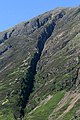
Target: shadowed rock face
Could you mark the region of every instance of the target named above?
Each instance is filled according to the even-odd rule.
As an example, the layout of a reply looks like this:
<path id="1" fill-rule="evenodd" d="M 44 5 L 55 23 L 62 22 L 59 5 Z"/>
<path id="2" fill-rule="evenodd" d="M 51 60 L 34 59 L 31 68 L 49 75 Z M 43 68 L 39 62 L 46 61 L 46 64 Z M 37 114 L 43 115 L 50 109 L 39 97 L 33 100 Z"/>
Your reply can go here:
<path id="1" fill-rule="evenodd" d="M 53 20 L 51 20 L 49 24 L 44 27 L 41 32 L 39 37 L 36 39 L 38 39 L 36 49 L 37 47 L 37 52 L 33 54 L 35 55 L 32 57 L 29 69 L 27 71 L 26 77 L 21 80 L 22 82 L 21 83 L 22 87 L 24 83 L 25 85 L 26 86 L 21 88 L 21 92 L 19 96 L 20 96 L 20 100 L 18 104 L 19 105 L 21 109 L 17 112 L 16 111 L 14 115 L 16 120 L 18 117 L 21 118 L 22 118 L 23 115 L 24 117 L 24 110 L 26 106 L 26 105 L 28 102 L 30 94 L 31 94 L 34 87 L 34 86 L 36 71 L 37 64 L 40 59 L 42 52 L 44 48 L 45 43 L 47 40 L 52 34 L 56 24 L 57 20 L 61 19 L 63 16 L 63 12 L 60 13 L 60 14 L 56 16 Z M 27 85 L 28 83 L 28 87 Z"/>
<path id="2" fill-rule="evenodd" d="M 77 89 L 78 93 L 80 89 L 79 87 L 80 83 L 80 50 L 80 8 L 78 7 L 76 8 L 59 8 L 52 11 L 47 12 L 44 14 L 36 17 L 31 20 L 17 25 L 10 29 L 0 33 L 0 102 L 1 120 L 3 120 L 3 115 L 5 120 L 7 115 L 8 119 L 22 120 L 24 116 L 24 120 L 28 119 L 29 113 L 28 115 L 28 113 L 41 103 L 41 101 L 51 94 L 52 95 L 59 93 L 57 92 L 66 91 L 73 91 Z M 39 118 L 33 113 L 35 116 L 31 118 L 29 118 L 29 120 L 38 120 L 40 117 Z M 47 113 L 47 118 L 45 116 L 45 120 L 49 117 L 50 113 L 49 114 L 49 115 Z M 57 119 L 57 114 L 55 119 L 55 117 L 51 118 L 52 120 Z M 75 109 L 75 116 L 77 111 Z M 77 106 L 77 110 L 79 109 Z M 63 120 L 62 117 L 61 120 Z M 23 111 L 25 110 L 26 112 Z M 12 111 L 11 113 L 9 112 Z"/>

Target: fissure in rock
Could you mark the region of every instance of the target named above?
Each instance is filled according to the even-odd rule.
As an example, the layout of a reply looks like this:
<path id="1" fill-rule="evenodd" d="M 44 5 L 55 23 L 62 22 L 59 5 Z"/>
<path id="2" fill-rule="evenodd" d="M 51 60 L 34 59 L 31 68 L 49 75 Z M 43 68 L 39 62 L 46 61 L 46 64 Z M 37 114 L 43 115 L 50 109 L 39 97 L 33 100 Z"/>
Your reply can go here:
<path id="1" fill-rule="evenodd" d="M 19 95 L 20 97 L 19 101 L 17 105 L 19 108 L 14 114 L 15 120 L 20 120 L 18 119 L 22 120 L 22 119 L 24 116 L 24 110 L 28 102 L 30 94 L 31 94 L 34 86 L 34 78 L 36 74 L 36 70 L 37 64 L 40 59 L 40 57 L 42 53 L 44 46 L 45 43 L 52 34 L 53 31 L 56 24 L 57 23 L 53 20 L 54 21 L 50 21 L 52 22 L 48 24 L 43 30 L 38 38 L 37 47 L 37 51 L 34 55 L 31 61 L 30 66 L 27 73 L 26 72 L 26 77 L 21 79 L 21 91 Z M 62 17 L 63 16 L 59 17 L 62 18 Z"/>

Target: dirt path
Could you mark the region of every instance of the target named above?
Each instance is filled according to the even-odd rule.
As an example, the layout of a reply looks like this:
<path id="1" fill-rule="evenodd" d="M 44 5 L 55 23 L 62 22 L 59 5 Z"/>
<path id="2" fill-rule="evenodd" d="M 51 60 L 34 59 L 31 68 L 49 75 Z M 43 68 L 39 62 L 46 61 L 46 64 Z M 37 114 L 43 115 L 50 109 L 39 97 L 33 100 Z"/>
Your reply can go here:
<path id="1" fill-rule="evenodd" d="M 62 114 L 55 120 L 60 120 L 60 118 L 61 118 L 66 114 L 73 108 L 75 104 L 80 98 L 80 93 L 78 93 L 71 101 L 69 106 L 68 107 L 63 113 L 64 114 Z"/>
<path id="2" fill-rule="evenodd" d="M 63 107 L 67 104 L 67 101 L 68 103 L 71 99 L 71 101 L 68 107 L 56 120 L 60 120 L 61 116 L 62 117 L 72 109 L 77 101 L 80 99 L 80 93 L 74 92 L 75 91 L 71 92 L 67 92 L 64 97 L 58 104 L 56 108 L 57 109 L 54 109 L 52 113 L 50 115 L 48 119 L 49 120 L 53 120 L 53 117 L 51 117 Z"/>

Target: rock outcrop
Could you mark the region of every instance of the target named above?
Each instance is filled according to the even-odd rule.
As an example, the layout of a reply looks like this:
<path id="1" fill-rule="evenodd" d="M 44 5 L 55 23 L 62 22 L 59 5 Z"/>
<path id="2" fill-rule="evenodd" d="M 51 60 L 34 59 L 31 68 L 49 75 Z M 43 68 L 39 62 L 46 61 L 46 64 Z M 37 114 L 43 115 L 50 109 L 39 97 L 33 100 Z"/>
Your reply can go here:
<path id="1" fill-rule="evenodd" d="M 77 8 L 58 8 L 54 10 L 45 13 L 36 17 L 29 21 L 24 22 L 17 25 L 10 29 L 0 33 L 0 116 L 1 120 L 6 120 L 6 118 L 9 120 L 14 120 L 12 119 L 19 120 L 25 119 L 32 120 L 46 120 L 48 119 L 53 120 L 51 119 L 69 120 L 69 119 L 78 120 L 80 116 L 79 115 L 79 109 L 80 109 L 79 105 L 80 97 L 79 99 L 80 91 L 80 7 L 75 7 Z M 62 100 L 64 104 L 63 106 L 61 102 Z M 74 101 L 74 105 L 73 106 L 72 101 Z M 67 102 L 65 98 L 68 98 Z M 64 95 L 64 94 L 68 96 L 66 97 Z M 55 112 L 57 109 L 57 113 Z M 65 99 L 66 102 L 64 102 Z M 50 98 L 48 97 L 51 96 Z"/>

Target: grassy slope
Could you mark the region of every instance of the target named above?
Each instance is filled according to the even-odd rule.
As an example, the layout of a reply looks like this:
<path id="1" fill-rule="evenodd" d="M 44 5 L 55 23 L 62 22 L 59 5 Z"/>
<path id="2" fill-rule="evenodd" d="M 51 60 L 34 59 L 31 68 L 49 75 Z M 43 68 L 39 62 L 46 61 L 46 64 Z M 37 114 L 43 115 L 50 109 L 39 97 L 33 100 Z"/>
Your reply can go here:
<path id="1" fill-rule="evenodd" d="M 41 99 L 41 100 L 47 96 L 51 92 L 55 89 L 59 91 L 62 89 L 66 89 L 68 92 L 71 88 L 75 89 L 76 87 L 76 81 L 80 80 L 79 79 L 77 75 L 77 70 L 79 69 L 80 65 L 80 57 L 79 53 L 80 49 L 80 32 L 79 34 L 80 28 L 80 24 L 79 17 L 80 19 L 80 14 L 77 8 L 75 11 L 71 13 L 71 12 L 61 20 L 58 24 L 54 33 L 48 42 L 46 43 L 45 48 L 41 57 L 41 59 L 38 64 L 38 71 L 36 77 L 35 89 L 38 89 L 34 91 L 30 98 L 30 102 L 29 106 L 30 108 L 33 103 L 36 104 L 32 106 L 34 108 L 38 102 L 36 102 L 38 97 L 39 98 Z M 74 109 L 72 109 L 69 113 L 64 116 L 63 120 L 65 119 L 67 120 L 71 119 L 74 115 Z M 35 120 L 42 118 L 40 115 L 40 112 L 36 114 L 36 112 L 33 112 L 33 114 L 32 119 L 30 118 L 28 118 L 32 120 L 35 118 Z M 63 113 L 62 112 L 69 106 L 65 104 L 65 105 L 62 110 L 63 111 L 59 111 L 59 113 L 55 116 L 59 117 L 57 116 Z M 43 117 L 46 120 L 47 120 L 48 115 L 46 118 L 45 116 L 45 112 L 43 112 Z M 36 116 L 39 116 L 39 117 L 40 118 L 36 118 Z M 52 120 L 56 119 L 57 118 L 53 118 Z M 37 94 L 37 95 L 34 94 L 38 93 Z M 68 40 L 67 42 L 65 41 Z M 77 108 L 79 109 L 78 106 Z M 45 84 L 46 82 L 46 86 Z"/>
<path id="2" fill-rule="evenodd" d="M 56 106 L 61 99 L 62 97 L 63 99 L 64 93 L 65 92 L 59 92 L 54 95 L 53 96 L 44 106 L 44 104 L 38 108 L 33 112 L 29 115 L 27 117 L 28 120 L 47 120 L 48 117 L 53 110 L 53 108 L 54 110 Z M 26 120 L 26 117 L 23 119 Z"/>
<path id="3" fill-rule="evenodd" d="M 73 16 L 71 20 L 68 24 L 68 20 L 66 18 L 71 14 L 69 14 L 65 17 L 65 22 L 61 21 L 60 22 L 58 25 L 56 31 L 55 29 L 54 40 L 52 35 L 50 41 L 52 41 L 52 43 L 47 42 L 45 47 L 48 49 L 45 49 L 44 50 L 38 65 L 38 66 L 43 68 L 39 68 L 36 77 L 34 92 L 31 94 L 30 98 L 31 100 L 29 101 L 30 105 L 28 108 L 28 110 L 31 106 L 31 109 L 36 107 L 41 101 L 41 100 L 46 98 L 49 94 L 53 94 L 53 91 L 56 91 L 56 93 L 51 100 L 48 101 L 47 104 L 43 105 L 39 108 L 34 111 L 33 113 L 29 114 L 28 115 L 28 120 L 47 120 L 49 116 L 56 107 L 56 106 L 61 99 L 63 98 L 64 94 L 65 93 L 61 92 L 62 86 L 63 88 L 64 89 L 69 90 L 73 85 L 76 74 L 77 67 L 78 69 L 80 65 L 80 63 L 77 63 L 79 58 L 79 50 L 80 36 L 79 31 L 80 27 L 79 20 L 79 14 L 78 16 L 74 14 L 71 16 Z M 29 51 L 31 54 L 30 58 L 33 54 L 33 53 L 32 49 L 34 48 L 36 42 L 35 37 L 36 34 L 39 34 L 38 31 L 33 35 L 34 40 L 33 38 L 30 43 L 27 38 L 26 40 L 26 35 L 23 40 L 23 36 L 21 39 L 17 38 L 16 39 L 17 42 L 16 41 L 14 45 L 14 38 L 10 38 L 12 39 L 8 42 L 13 41 L 14 47 L 14 54 L 15 54 L 11 61 L 14 63 L 12 67 L 14 69 L 10 69 L 8 72 L 6 69 L 5 73 L 0 76 L 2 81 L 4 82 L 0 83 L 0 93 L 1 97 L 0 98 L 0 120 L 11 120 L 15 119 L 13 117 L 14 109 L 16 109 L 16 107 L 14 107 L 17 99 L 17 93 L 15 92 L 11 95 L 11 93 L 14 89 L 16 91 L 18 88 L 18 87 L 15 81 L 15 85 L 14 83 L 15 79 L 19 77 L 20 74 L 22 76 L 23 74 L 26 70 L 27 65 L 23 65 L 24 63 L 24 59 L 27 59 Z M 75 111 L 76 108 L 79 109 L 78 106 L 74 106 L 74 109 L 73 109 L 62 118 L 61 120 L 67 120 L 71 119 L 74 114 L 76 110 Z M 56 114 L 56 117 L 62 113 L 66 108 L 68 105 L 65 104 L 64 108 Z M 7 97 L 8 93 L 10 94 L 8 98 L 9 100 L 8 102 L 3 105 L 1 104 L 7 100 L 6 95 Z M 68 44 L 65 44 L 63 41 L 67 39 L 69 39 L 69 40 Z M 27 111 L 25 117 L 24 119 L 26 120 L 27 119 Z M 64 33 L 62 36 L 60 37 L 56 35 L 61 35 L 64 31 Z M 31 58 L 29 59 L 30 60 L 25 62 L 27 63 L 28 62 L 30 61 Z M 15 45 L 17 44 L 17 48 L 15 48 Z M 18 46 L 19 44 L 22 45 L 23 46 Z M 47 50 L 47 54 L 46 55 L 46 50 Z M 73 18 L 75 18 L 74 21 L 73 20 Z M 19 43 L 19 41 L 23 41 L 21 42 Z M 26 46 L 28 46 L 27 48 L 26 50 Z M 60 49 L 56 49 L 60 47 Z M 24 56 L 24 52 L 26 53 Z M 27 108 L 26 107 L 26 112 L 27 110 Z M 48 48 L 46 47 L 47 45 L 48 47 Z M 23 67 L 21 66 L 22 64 L 23 66 Z M 37 94 L 37 96 L 34 95 Z M 74 30 L 75 27 L 75 32 Z M 25 50 L 24 48 L 25 45 Z M 49 81 L 52 80 L 51 82 Z M 57 40 L 57 44 L 56 42 Z M 29 48 L 30 46 L 30 50 Z M 11 86 L 10 84 L 11 82 Z M 55 86 L 54 84 L 55 82 Z M 38 100 L 39 98 L 39 102 Z"/>

